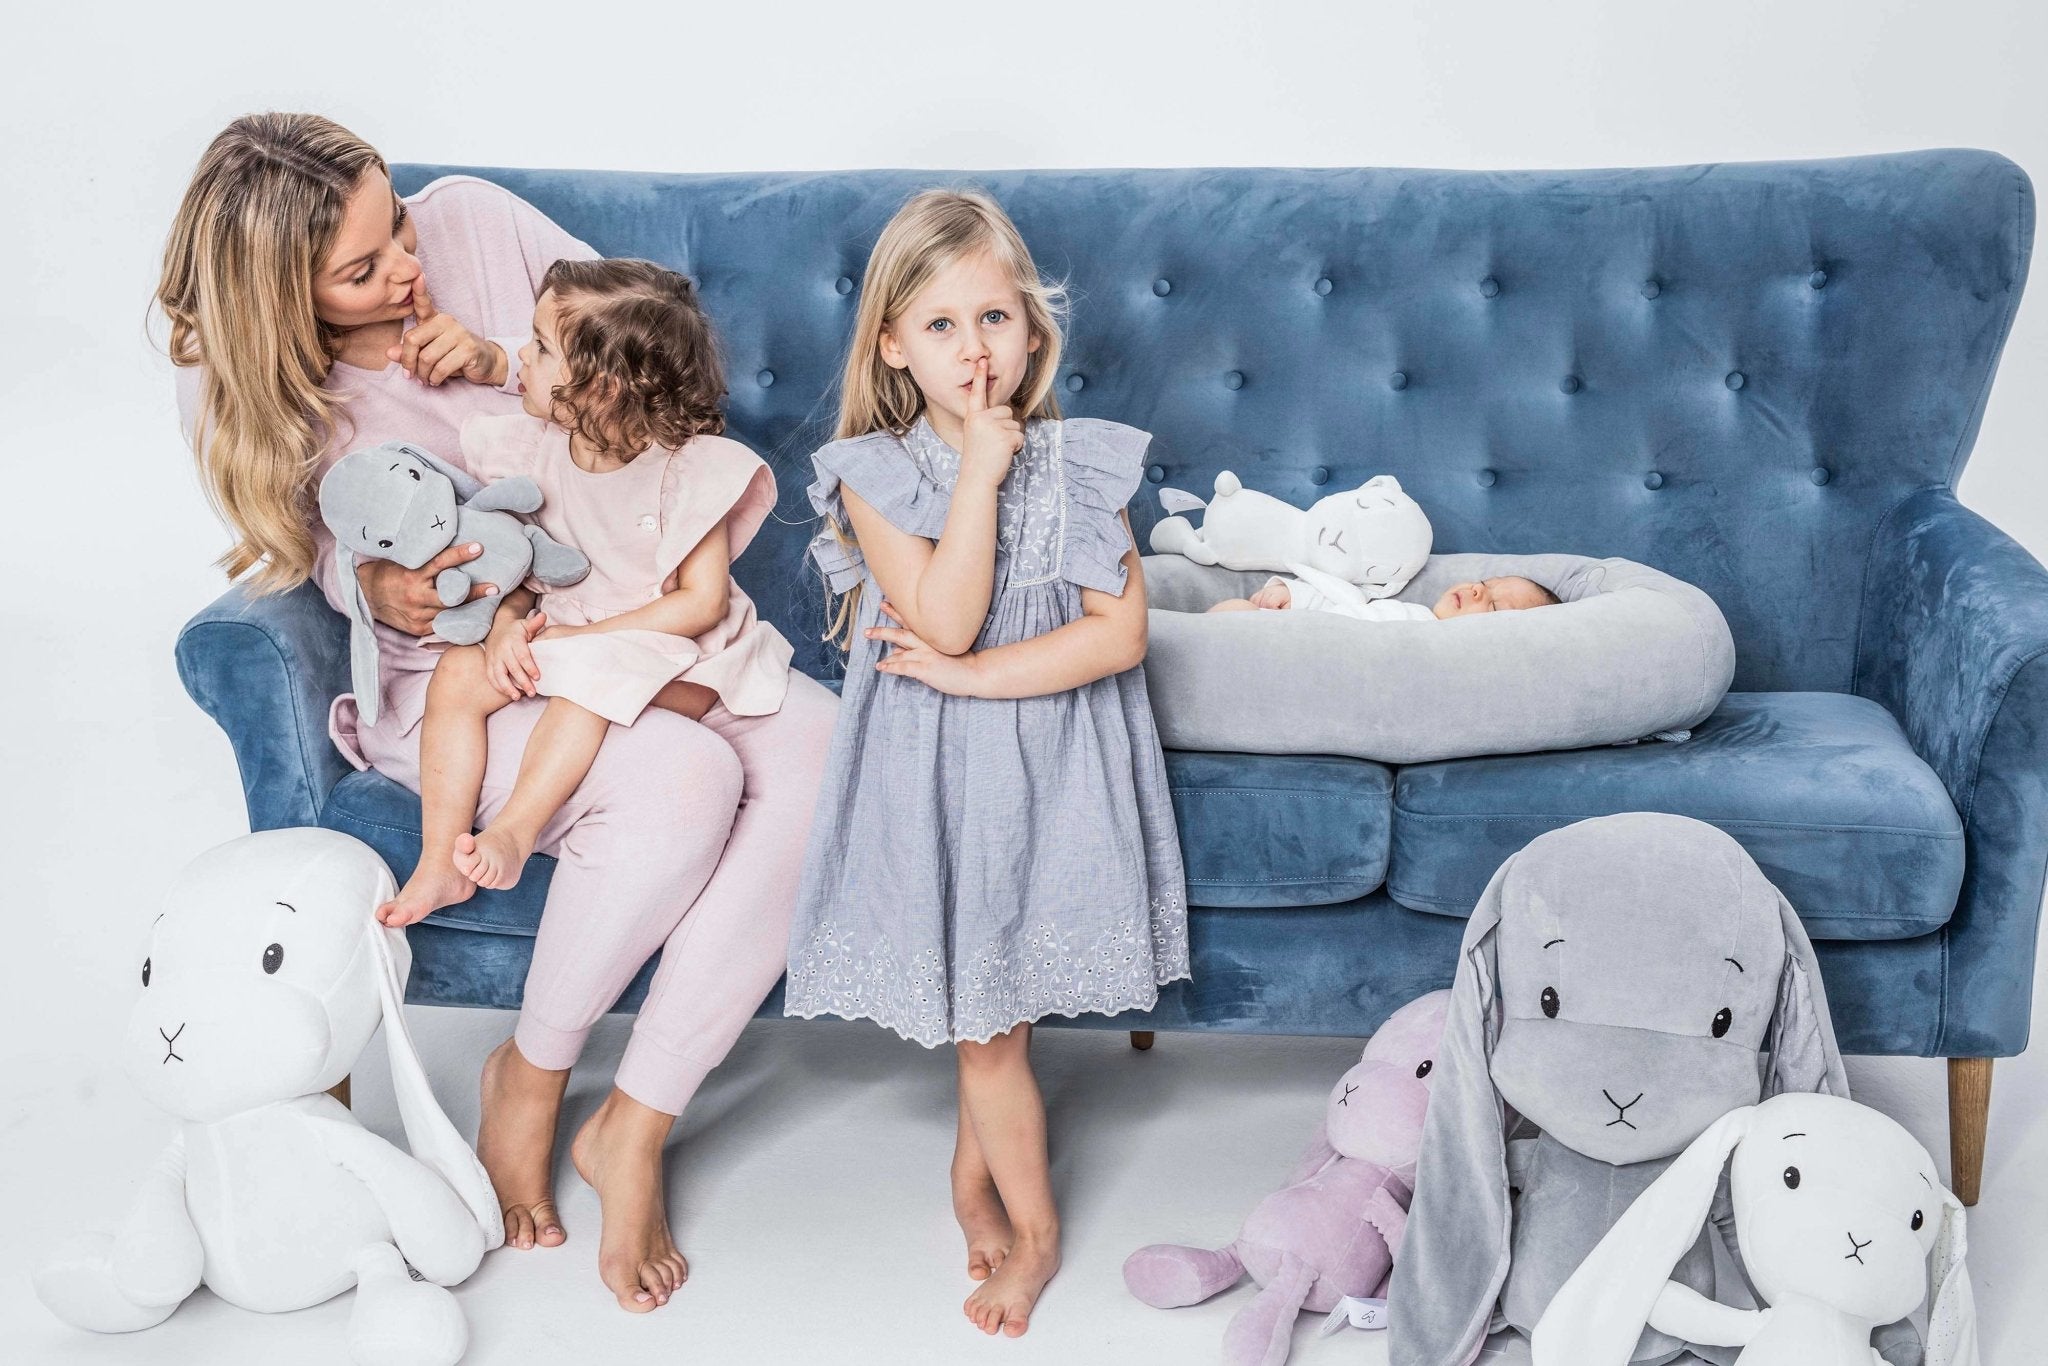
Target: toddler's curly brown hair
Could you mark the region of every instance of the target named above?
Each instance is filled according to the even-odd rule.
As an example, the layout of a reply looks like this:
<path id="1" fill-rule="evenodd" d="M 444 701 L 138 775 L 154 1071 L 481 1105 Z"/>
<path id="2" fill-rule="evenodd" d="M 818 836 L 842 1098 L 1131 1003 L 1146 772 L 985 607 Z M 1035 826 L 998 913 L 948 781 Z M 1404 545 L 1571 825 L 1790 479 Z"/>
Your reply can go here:
<path id="1" fill-rule="evenodd" d="M 612 456 L 629 459 L 652 445 L 677 449 L 699 434 L 722 434 L 726 428 L 719 404 L 727 392 L 716 334 L 689 278 L 652 262 L 633 259 L 557 260 L 543 276 L 541 293 L 554 292 L 565 381 L 549 395 L 555 422 Z"/>

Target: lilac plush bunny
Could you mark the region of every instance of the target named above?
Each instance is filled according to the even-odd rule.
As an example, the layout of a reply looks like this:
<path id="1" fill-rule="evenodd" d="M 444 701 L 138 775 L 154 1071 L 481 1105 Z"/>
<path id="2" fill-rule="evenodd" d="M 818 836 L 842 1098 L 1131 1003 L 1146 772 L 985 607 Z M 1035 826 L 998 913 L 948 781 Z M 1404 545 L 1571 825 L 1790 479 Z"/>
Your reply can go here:
<path id="1" fill-rule="evenodd" d="M 1299 1311 L 1329 1312 L 1346 1296 L 1365 1297 L 1383 1293 L 1402 1238 L 1431 1085 L 1435 1051 L 1446 1023 L 1450 993 L 1438 990 L 1395 1011 L 1330 1094 L 1324 1122 L 1284 1186 L 1258 1204 L 1233 1243 L 1219 1251 L 1155 1244 L 1133 1253 L 1122 1268 L 1127 1286 L 1139 1300 L 1161 1309 L 1199 1303 L 1236 1284 L 1248 1271 L 1264 1288 L 1233 1318 L 1225 1334 L 1225 1366 L 1280 1366 L 1288 1357 Z"/>

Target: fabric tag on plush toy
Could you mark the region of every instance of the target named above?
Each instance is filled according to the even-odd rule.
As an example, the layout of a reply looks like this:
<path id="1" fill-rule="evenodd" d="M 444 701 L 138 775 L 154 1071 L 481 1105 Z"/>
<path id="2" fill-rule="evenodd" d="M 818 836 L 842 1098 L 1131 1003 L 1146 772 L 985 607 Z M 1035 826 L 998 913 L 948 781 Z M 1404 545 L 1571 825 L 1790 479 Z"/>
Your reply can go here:
<path id="1" fill-rule="evenodd" d="M 1388 1303 L 1385 1299 L 1348 1297 L 1341 1298 L 1321 1328 L 1321 1335 L 1326 1336 L 1339 1330 L 1346 1325 L 1366 1330 L 1385 1330 L 1389 1325 Z"/>

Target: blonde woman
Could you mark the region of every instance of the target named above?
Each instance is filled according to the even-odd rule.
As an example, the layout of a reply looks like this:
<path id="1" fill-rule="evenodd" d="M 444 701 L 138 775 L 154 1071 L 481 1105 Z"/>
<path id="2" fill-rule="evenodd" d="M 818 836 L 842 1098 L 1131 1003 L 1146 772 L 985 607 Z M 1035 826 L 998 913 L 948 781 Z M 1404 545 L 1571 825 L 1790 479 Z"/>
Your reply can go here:
<path id="1" fill-rule="evenodd" d="M 464 420 L 521 411 L 518 352 L 549 265 L 596 255 L 509 191 L 472 177 L 446 177 L 401 201 L 376 150 L 323 117 L 268 113 L 235 120 L 206 150 L 168 240 L 158 301 L 169 322 L 184 422 L 206 483 L 236 540 L 222 564 L 262 592 L 314 579 L 339 612 L 342 590 L 312 494 L 327 465 L 353 447 L 403 438 L 459 464 Z M 775 983 L 835 703 L 824 687 L 793 671 L 780 711 L 740 718 L 715 705 L 700 722 L 665 710 L 611 730 L 582 784 L 541 831 L 535 847 L 558 858 L 515 1032 L 484 1065 L 479 1150 L 503 1202 L 508 1244 L 555 1246 L 566 1237 L 553 1198 L 553 1155 L 562 1091 L 590 1028 L 656 949 L 662 962 L 607 1100 L 575 1136 L 571 1157 L 602 1200 L 601 1275 L 624 1308 L 641 1313 L 665 1303 L 688 1275 L 667 1224 L 660 1155 L 675 1118 Z M 351 698 L 337 699 L 332 729 L 350 758 L 419 790 L 419 723 L 438 651 L 421 643 L 438 608 L 434 576 L 478 549 L 459 545 L 418 571 L 373 561 L 359 575 L 379 626 L 385 708 L 376 726 L 358 725 Z M 491 821 L 504 806 L 545 700 L 529 697 L 491 716 L 479 820 Z"/>
<path id="2" fill-rule="evenodd" d="M 831 525 L 813 546 L 852 627 L 842 706 L 804 872 L 790 948 L 787 1013 L 871 1019 L 924 1046 L 955 1045 L 960 1099 L 952 1191 L 976 1288 L 963 1310 L 982 1332 L 1019 1336 L 1059 1262 L 1059 1222 L 1048 1171 L 1044 1107 L 1029 1061 L 1030 1022 L 1051 1014 L 1112 1013 L 1155 1005 L 1160 985 L 1188 975 L 1184 877 L 1161 753 L 1145 690 L 1146 607 L 1141 565 L 1124 510 L 1141 477 L 1148 434 L 1110 421 L 1061 419 L 1051 393 L 1062 343 L 1055 303 L 1009 217 L 987 196 L 933 190 L 911 200 L 884 230 L 870 259 L 843 384 L 839 439 L 816 453 L 812 503 Z"/>

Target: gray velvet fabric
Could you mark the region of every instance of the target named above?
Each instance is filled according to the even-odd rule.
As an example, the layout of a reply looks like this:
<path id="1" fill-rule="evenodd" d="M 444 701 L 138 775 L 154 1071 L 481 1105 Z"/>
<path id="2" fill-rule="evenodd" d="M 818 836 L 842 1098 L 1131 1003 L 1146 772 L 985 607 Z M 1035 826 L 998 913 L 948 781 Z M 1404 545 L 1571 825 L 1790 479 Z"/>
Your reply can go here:
<path id="1" fill-rule="evenodd" d="M 1630 1199 L 1696 1136 L 1728 1110 L 1785 1090 L 1848 1091 L 1812 948 L 1794 910 L 1732 838 L 1705 823 L 1665 814 L 1631 813 L 1580 822 L 1540 836 L 1502 865 L 1475 909 L 1462 944 L 1404 1245 L 1393 1274 L 1392 1366 L 1465 1366 L 1504 1307 L 1509 1322 L 1524 1333 Z M 1537 1149 L 1519 1149 L 1511 1169 L 1504 1128 L 1508 1106 L 1542 1135 Z M 1679 1345 L 1652 1333 L 1637 1348 L 1639 1363 L 1667 1360 Z"/>
<path id="2" fill-rule="evenodd" d="M 1207 606 L 1254 590 L 1268 575 L 1199 565 L 1180 556 L 1147 556 L 1144 564 L 1151 605 L 1147 679 L 1162 740 L 1169 748 L 1236 752 L 1341 754 L 1395 764 L 1608 744 L 1691 727 L 1709 716 L 1727 690 L 1735 669 L 1734 646 L 1724 617 L 1704 592 L 1663 572 L 1626 560 L 1564 555 L 1435 555 L 1396 598 L 1429 606 L 1452 584 L 1505 575 L 1527 576 L 1562 599 L 1556 606 L 1438 621 L 1365 623 L 1318 611 L 1206 613 Z"/>

